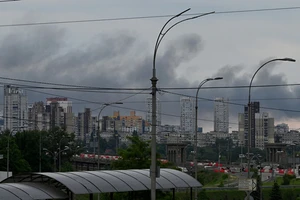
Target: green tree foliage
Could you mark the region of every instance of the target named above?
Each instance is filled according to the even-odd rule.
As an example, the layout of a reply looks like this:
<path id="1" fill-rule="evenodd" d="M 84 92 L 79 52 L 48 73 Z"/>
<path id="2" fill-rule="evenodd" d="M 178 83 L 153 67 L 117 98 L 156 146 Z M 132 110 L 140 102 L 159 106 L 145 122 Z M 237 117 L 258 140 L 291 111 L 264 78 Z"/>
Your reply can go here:
<path id="1" fill-rule="evenodd" d="M 166 144 L 157 144 L 157 152 L 162 158 L 166 158 L 166 147 L 167 149 Z"/>
<path id="2" fill-rule="evenodd" d="M 221 173 L 217 173 L 213 171 L 209 170 L 199 170 L 197 176 L 198 180 L 201 184 L 205 186 L 205 185 L 210 184 L 215 184 L 226 181 L 228 179 L 228 175 L 226 174 Z"/>
<path id="3" fill-rule="evenodd" d="M 42 152 L 41 161 L 42 171 L 53 171 L 54 165 L 54 159 L 56 159 L 56 167 L 58 170 L 58 156 L 59 158 L 58 152 L 68 147 L 68 150 L 61 152 L 61 163 L 68 163 L 71 157 L 75 154 L 79 154 L 83 150 L 82 145 L 79 141 L 75 141 L 75 134 L 69 134 L 62 129 L 57 127 L 49 131 L 36 131 L 38 130 L 30 131 L 25 131 L 17 133 L 14 138 L 15 138 L 17 146 L 25 160 L 29 163 L 33 172 L 39 171 L 40 142 L 40 136 L 41 138 L 41 146 Z M 70 171 L 70 167 L 69 169 L 64 171 Z"/>
<path id="4" fill-rule="evenodd" d="M 296 175 L 292 175 L 286 174 L 283 176 L 283 180 L 282 185 L 290 185 L 291 180 L 297 177 L 294 176 Z"/>
<path id="5" fill-rule="evenodd" d="M 140 169 L 149 168 L 151 163 L 151 152 L 149 144 L 149 142 L 146 142 L 139 139 L 139 137 L 128 137 L 129 141 L 130 139 L 131 145 L 126 149 L 120 149 L 119 151 L 119 155 L 123 158 L 121 159 L 113 162 L 112 165 L 112 169 Z"/>
<path id="6" fill-rule="evenodd" d="M 6 131 L 0 135 L 0 154 L 3 154 L 4 158 L 0 160 L 0 170 L 5 171 L 7 170 L 7 149 L 8 139 L 9 141 L 9 165 L 9 170 L 13 172 L 13 174 L 20 174 L 30 172 L 32 171 L 30 166 L 27 161 L 23 158 L 21 151 L 19 149 L 17 143 L 16 145 L 15 137 L 11 135 L 9 131 Z"/>
<path id="7" fill-rule="evenodd" d="M 274 182 L 273 186 L 271 191 L 269 200 L 283 200 L 282 195 L 281 197 L 281 192 L 279 186 L 277 182 Z"/>
<path id="8" fill-rule="evenodd" d="M 209 197 L 208 197 L 205 189 L 203 189 L 199 192 L 198 197 L 199 199 L 204 200 L 209 200 Z"/>
<path id="9" fill-rule="evenodd" d="M 39 144 L 40 138 L 40 132 L 38 131 L 21 131 L 23 132 L 18 132 L 15 136 L 16 144 L 17 144 L 20 151 L 25 160 L 28 162 L 31 167 L 32 171 L 35 172 L 39 170 L 39 150 L 40 142 Z M 42 137 L 42 139 L 45 134 L 44 131 Z"/>

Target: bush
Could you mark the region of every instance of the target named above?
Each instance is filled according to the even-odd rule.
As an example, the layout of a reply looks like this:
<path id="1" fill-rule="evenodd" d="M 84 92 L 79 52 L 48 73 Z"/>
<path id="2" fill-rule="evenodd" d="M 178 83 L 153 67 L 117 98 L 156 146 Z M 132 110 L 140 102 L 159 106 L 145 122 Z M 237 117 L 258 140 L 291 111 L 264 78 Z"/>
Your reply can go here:
<path id="1" fill-rule="evenodd" d="M 222 180 L 228 179 L 229 177 L 229 175 L 227 174 L 223 174 L 222 176 Z"/>
<path id="2" fill-rule="evenodd" d="M 283 180 L 282 185 L 290 185 L 291 180 L 295 178 L 295 176 L 294 175 L 290 175 L 286 174 L 283 176 Z"/>
<path id="3" fill-rule="evenodd" d="M 219 187 L 224 187 L 224 182 L 222 180 L 218 186 Z"/>

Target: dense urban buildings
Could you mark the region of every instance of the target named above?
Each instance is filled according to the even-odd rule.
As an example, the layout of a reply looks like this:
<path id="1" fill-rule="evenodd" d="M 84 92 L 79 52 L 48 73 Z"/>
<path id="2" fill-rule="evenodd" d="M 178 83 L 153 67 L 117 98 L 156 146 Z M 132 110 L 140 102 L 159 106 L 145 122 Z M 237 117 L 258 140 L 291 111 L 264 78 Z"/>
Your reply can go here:
<path id="1" fill-rule="evenodd" d="M 74 133 L 77 139 L 84 141 L 88 145 L 95 145 L 98 139 L 97 133 L 98 127 L 102 137 L 108 140 L 111 137 L 118 135 L 120 141 L 127 142 L 127 137 L 135 133 L 145 140 L 152 139 L 148 133 L 151 132 L 152 108 L 152 101 L 151 97 L 146 99 L 146 109 L 145 116 L 139 115 L 132 109 L 128 115 L 123 115 L 118 111 L 114 111 L 112 115 L 102 116 L 99 122 L 97 118 L 90 108 L 86 108 L 76 114 L 72 113 L 72 102 L 67 98 L 57 97 L 47 98 L 45 102 L 41 101 L 35 102 L 31 104 L 27 104 L 27 97 L 25 92 L 14 86 L 6 85 L 4 88 L 4 103 L 2 124 L 0 123 L 1 130 L 8 129 L 18 130 L 22 127 L 29 130 L 48 130 L 54 127 L 59 127 L 65 130 L 69 133 Z M 300 143 L 300 132 L 297 130 L 289 130 L 288 124 L 278 124 L 275 128 L 274 123 L 274 118 L 270 117 L 269 113 L 259 113 L 259 102 L 252 102 L 250 119 L 248 120 L 248 106 L 245 106 L 244 113 L 239 113 L 238 118 L 238 131 L 233 131 L 229 134 L 229 111 L 227 99 L 221 97 L 215 99 L 214 108 L 214 131 L 202 133 L 201 128 L 198 128 L 198 136 L 199 140 L 198 145 L 202 147 L 211 145 L 215 143 L 216 139 L 226 139 L 230 138 L 235 146 L 247 146 L 248 126 L 248 121 L 252 120 L 252 125 L 250 139 L 250 146 L 257 148 L 264 149 L 266 144 L 271 143 L 282 143 L 290 145 L 294 145 L 294 143 Z M 171 140 L 171 136 L 173 137 L 172 141 L 177 141 L 193 142 L 193 136 L 195 129 L 195 102 L 193 98 L 187 97 L 180 97 L 180 125 L 161 125 L 161 107 L 160 102 L 157 98 L 157 123 L 158 127 L 157 138 L 158 142 L 163 143 Z M 165 138 L 168 134 L 168 139 Z"/>
<path id="2" fill-rule="evenodd" d="M 253 106 L 252 110 L 254 114 L 250 115 L 252 116 L 252 121 L 251 126 L 252 124 L 250 139 L 250 146 L 253 148 L 257 148 L 264 149 L 266 143 L 273 143 L 275 142 L 274 137 L 274 118 L 270 118 L 268 113 L 264 112 L 263 113 L 259 113 L 259 102 L 256 102 L 251 105 Z M 247 140 L 248 142 L 248 107 L 245 107 L 245 113 L 239 113 L 238 118 L 238 128 L 240 144 L 242 146 L 246 146 L 248 145 Z"/>
<path id="3" fill-rule="evenodd" d="M 223 98 L 217 98 L 215 99 L 214 108 L 214 131 L 217 132 L 221 132 L 228 133 L 229 129 L 229 113 L 228 100 L 226 100 Z"/>

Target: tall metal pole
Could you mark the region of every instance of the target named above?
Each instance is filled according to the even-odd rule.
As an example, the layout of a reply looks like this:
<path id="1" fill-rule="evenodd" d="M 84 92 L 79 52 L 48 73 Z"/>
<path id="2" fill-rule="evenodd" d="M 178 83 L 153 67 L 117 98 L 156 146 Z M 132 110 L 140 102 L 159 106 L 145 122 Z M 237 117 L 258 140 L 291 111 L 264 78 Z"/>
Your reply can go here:
<path id="1" fill-rule="evenodd" d="M 9 151 L 10 147 L 9 144 L 10 146 L 9 142 L 10 136 L 10 132 L 8 137 L 7 141 L 8 139 L 7 148 L 7 179 L 9 176 Z"/>
<path id="2" fill-rule="evenodd" d="M 54 155 L 53 158 L 53 166 L 54 168 L 53 167 L 55 173 L 56 171 L 56 155 Z"/>
<path id="3" fill-rule="evenodd" d="M 197 89 L 196 95 L 195 98 L 195 128 L 194 133 L 195 131 L 194 142 L 194 161 L 195 179 L 197 180 L 198 165 L 197 156 L 197 147 L 198 141 L 197 137 L 198 127 L 198 95 L 199 91 L 204 84 L 209 81 L 218 80 L 224 79 L 221 77 L 217 77 L 215 78 L 208 78 L 202 81 L 199 85 Z M 197 188 L 194 188 L 195 198 L 195 200 L 197 200 L 197 196 L 198 192 L 197 193 Z"/>
<path id="4" fill-rule="evenodd" d="M 151 187 L 151 200 L 156 200 L 156 177 L 157 173 L 156 168 L 157 170 L 156 161 L 156 109 L 156 95 L 157 89 L 156 85 L 158 80 L 156 76 L 156 69 L 155 64 L 156 60 L 156 56 L 158 48 L 161 42 L 164 37 L 173 27 L 182 22 L 198 18 L 199 17 L 215 13 L 213 12 L 206 13 L 192 17 L 186 18 L 177 22 L 172 25 L 164 32 L 164 30 L 168 23 L 174 19 L 180 16 L 186 12 L 190 10 L 191 9 L 187 9 L 182 12 L 172 17 L 165 23 L 160 31 L 155 44 L 153 60 L 153 66 L 151 82 L 152 86 L 152 107 L 151 134 L 151 165 L 150 169 Z"/>
<path id="5" fill-rule="evenodd" d="M 97 169 L 100 170 L 100 119 L 101 113 L 104 109 L 105 107 L 115 104 L 124 104 L 121 102 L 112 102 L 110 103 L 104 103 L 100 109 L 97 120 L 98 120 L 97 123 L 98 121 L 97 127 L 98 143 L 98 148 Z"/>
<path id="6" fill-rule="evenodd" d="M 253 80 L 255 76 L 261 68 L 262 68 L 266 65 L 272 62 L 277 61 L 283 61 L 294 62 L 297 60 L 290 58 L 282 58 L 280 59 L 276 58 L 278 59 L 273 59 L 266 62 L 259 67 L 255 72 L 251 79 L 249 87 L 248 100 L 248 133 L 247 137 L 248 141 L 248 156 L 250 153 L 251 140 L 252 128 L 252 119 L 251 98 L 251 88 Z M 247 167 L 248 169 L 248 173 L 247 178 L 250 179 L 250 159 L 248 159 Z M 247 199 L 250 200 L 250 191 L 248 191 L 247 194 Z M 254 135 L 255 133 L 255 127 L 253 127 L 254 129 Z"/>
<path id="7" fill-rule="evenodd" d="M 16 129 L 12 129 L 9 133 L 8 135 L 7 144 L 7 179 L 9 177 L 9 173 L 10 161 L 10 136 L 12 135 L 13 131 L 17 130 Z M 23 128 L 21 127 L 20 127 L 18 128 Z"/>
<path id="8" fill-rule="evenodd" d="M 219 150 L 218 161 L 219 173 L 221 171 L 221 167 L 220 163 L 221 161 L 220 162 L 221 154 L 220 150 L 221 152 L 220 147 L 220 143 L 219 146 Z"/>
<path id="9" fill-rule="evenodd" d="M 296 177 L 296 159 L 295 150 L 296 144 L 294 144 L 293 147 L 293 162 L 294 174 Z"/>
<path id="10" fill-rule="evenodd" d="M 42 163 L 41 159 L 42 155 L 42 134 L 40 130 L 39 137 L 39 172 L 41 172 L 42 164 L 40 163 Z"/>
<path id="11" fill-rule="evenodd" d="M 98 119 L 97 123 L 98 121 L 97 127 L 98 143 L 98 152 L 97 165 L 97 169 L 100 170 L 100 116 L 102 111 L 105 107 L 109 105 L 110 104 L 104 104 L 100 110 L 98 115 Z"/>

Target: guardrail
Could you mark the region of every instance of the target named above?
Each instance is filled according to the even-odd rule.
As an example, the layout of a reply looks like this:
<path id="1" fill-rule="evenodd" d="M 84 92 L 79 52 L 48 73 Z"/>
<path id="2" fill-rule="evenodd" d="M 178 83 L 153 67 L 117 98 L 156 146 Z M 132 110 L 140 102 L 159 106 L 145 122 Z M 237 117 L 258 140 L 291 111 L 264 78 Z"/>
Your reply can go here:
<path id="1" fill-rule="evenodd" d="M 238 187 L 203 187 L 200 189 L 211 190 L 238 190 Z M 300 185 L 280 185 L 280 188 L 300 188 Z M 274 186 L 264 186 L 261 188 L 271 188 Z"/>

